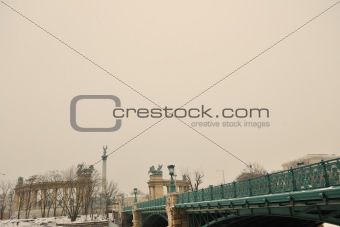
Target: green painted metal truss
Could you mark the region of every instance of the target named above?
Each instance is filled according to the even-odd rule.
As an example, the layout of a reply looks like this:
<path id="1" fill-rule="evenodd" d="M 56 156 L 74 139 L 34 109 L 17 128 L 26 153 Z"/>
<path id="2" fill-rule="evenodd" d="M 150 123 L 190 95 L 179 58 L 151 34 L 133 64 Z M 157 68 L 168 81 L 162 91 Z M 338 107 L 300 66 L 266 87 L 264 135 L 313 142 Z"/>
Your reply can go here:
<path id="1" fill-rule="evenodd" d="M 177 204 L 176 203 L 175 208 L 180 209 L 185 209 L 187 214 L 189 226 L 212 226 L 215 224 L 223 222 L 228 223 L 240 221 L 245 217 L 271 217 L 269 216 L 295 218 L 303 220 L 308 220 L 314 222 L 340 224 L 340 187 L 330 187 L 323 189 L 316 189 L 308 191 L 302 191 L 258 196 L 239 198 L 226 199 L 211 201 L 204 201 L 191 203 Z"/>
<path id="2" fill-rule="evenodd" d="M 204 201 L 208 201 L 233 198 L 240 198 L 252 196 L 271 194 L 275 194 L 287 192 L 313 190 L 311 189 L 326 188 L 332 186 L 340 186 L 340 159 L 336 159 L 327 161 L 279 172 L 243 181 L 216 186 L 214 186 L 196 191 L 179 194 L 177 200 L 178 203 L 188 203 Z"/>
<path id="3" fill-rule="evenodd" d="M 203 225 L 212 225 L 215 223 L 222 222 L 227 219 L 233 219 L 237 220 L 241 217 L 276 215 L 282 217 L 290 217 L 316 221 L 340 224 L 340 186 L 340 159 L 335 159 L 274 173 L 243 181 L 219 185 L 177 195 L 177 203 L 174 208 L 181 209 L 185 209 L 188 215 L 188 223 L 198 222 Z M 144 212 L 157 212 L 164 211 L 166 207 L 166 197 L 137 204 L 138 210 Z M 127 212 L 132 212 L 132 207 L 128 207 L 123 210 Z"/>
<path id="4" fill-rule="evenodd" d="M 161 217 L 163 219 L 167 222 L 168 221 L 168 217 L 165 211 L 161 212 L 147 212 L 142 214 L 142 221 L 143 225 L 145 223 L 153 217 L 157 217 L 157 218 Z"/>

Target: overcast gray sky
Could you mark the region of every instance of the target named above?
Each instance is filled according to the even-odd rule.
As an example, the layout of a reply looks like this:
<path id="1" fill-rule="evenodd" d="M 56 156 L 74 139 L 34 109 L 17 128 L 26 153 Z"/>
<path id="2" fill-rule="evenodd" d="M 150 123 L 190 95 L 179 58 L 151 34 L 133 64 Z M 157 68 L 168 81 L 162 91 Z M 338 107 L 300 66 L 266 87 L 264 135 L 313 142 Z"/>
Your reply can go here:
<path id="1" fill-rule="evenodd" d="M 115 150 L 155 123 L 159 119 L 139 119 L 135 117 L 124 119 L 120 131 L 104 133 L 87 133 L 75 131 L 70 125 L 70 102 L 76 95 L 114 95 L 120 98 L 123 108 L 154 108 L 153 104 L 112 76 L 116 77 L 161 106 L 179 107 L 305 23 L 336 2 L 319 0 L 289 1 L 128 1 L 22 1 L 3 1 L 113 75 L 110 75 L 5 5 L 0 3 L 0 92 L 1 98 L 0 171 L 7 174 L 2 179 L 14 179 L 52 170 L 62 170 L 82 162 L 90 164 L 96 163 L 102 154 L 102 145 L 108 145 L 108 152 Z M 201 169 L 205 172 L 204 186 L 221 183 L 223 175 L 216 170 L 224 170 L 226 181 L 232 181 L 245 166 L 219 147 L 222 147 L 246 162 L 256 161 L 269 171 L 281 169 L 281 164 L 311 153 L 327 153 L 340 155 L 340 107 L 339 103 L 340 47 L 340 5 L 337 5 L 230 76 L 190 103 L 186 107 L 199 107 L 203 105 L 217 111 L 226 108 L 266 108 L 270 110 L 270 117 L 256 120 L 270 122 L 270 127 L 260 128 L 194 127 L 199 132 L 212 140 L 215 144 L 175 119 L 166 119 L 120 148 L 108 158 L 108 178 L 117 181 L 122 191 L 129 193 L 135 186 L 147 192 L 148 169 L 152 165 L 176 164 L 177 175 L 182 168 Z M 115 120 L 112 116 L 112 101 L 79 101 L 78 124 L 84 126 L 111 126 Z M 221 123 L 229 119 L 186 119 L 186 123 L 210 121 Z M 100 163 L 95 166 L 101 170 Z"/>

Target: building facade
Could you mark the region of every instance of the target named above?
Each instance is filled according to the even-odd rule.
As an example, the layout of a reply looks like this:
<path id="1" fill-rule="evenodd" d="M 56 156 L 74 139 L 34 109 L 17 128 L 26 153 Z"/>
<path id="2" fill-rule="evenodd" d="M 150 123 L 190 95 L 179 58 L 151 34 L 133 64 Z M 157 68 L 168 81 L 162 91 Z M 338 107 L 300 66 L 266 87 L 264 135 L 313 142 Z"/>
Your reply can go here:
<path id="1" fill-rule="evenodd" d="M 282 164 L 283 170 L 286 170 L 290 168 L 295 168 L 302 165 L 308 165 L 316 163 L 323 161 L 321 160 L 325 161 L 333 159 L 340 158 L 340 156 L 333 154 L 308 154 L 304 156 L 295 160 L 285 163 Z"/>

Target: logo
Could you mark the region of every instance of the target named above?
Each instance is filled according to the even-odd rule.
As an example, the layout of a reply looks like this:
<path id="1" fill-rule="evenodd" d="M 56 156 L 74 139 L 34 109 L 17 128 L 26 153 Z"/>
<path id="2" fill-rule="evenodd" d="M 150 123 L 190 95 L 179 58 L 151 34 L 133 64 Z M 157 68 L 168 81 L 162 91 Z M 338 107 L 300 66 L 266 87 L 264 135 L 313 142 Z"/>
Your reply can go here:
<path id="1" fill-rule="evenodd" d="M 271 126 L 269 121 L 262 121 L 262 118 L 269 119 L 270 112 L 269 109 L 256 107 L 248 108 L 231 108 L 229 107 L 221 109 L 217 112 L 212 109 L 202 105 L 200 107 L 192 108 L 171 108 L 167 106 L 163 108 L 122 108 L 120 99 L 116 96 L 112 95 L 78 95 L 71 100 L 70 107 L 70 122 L 73 129 L 80 132 L 113 132 L 119 130 L 122 124 L 122 119 L 137 118 L 143 119 L 148 118 L 187 118 L 195 120 L 191 123 L 191 127 L 248 127 L 262 128 Z M 101 100 L 112 100 L 114 104 L 112 116 L 115 120 L 115 125 L 107 128 L 92 128 L 79 126 L 77 122 L 77 103 L 81 100 L 94 100 L 92 99 Z M 219 119 L 217 118 L 225 119 L 222 121 L 217 121 L 213 122 L 208 119 Z"/>
<path id="2" fill-rule="evenodd" d="M 114 103 L 116 107 L 121 107 L 121 102 L 119 98 L 113 95 L 79 95 L 74 97 L 71 101 L 70 106 L 70 122 L 73 129 L 80 132 L 113 132 L 119 130 L 122 124 L 121 119 L 116 119 L 115 125 L 111 127 L 107 128 L 85 128 L 78 125 L 77 122 L 76 116 L 77 110 L 76 106 L 78 101 L 82 100 L 105 99 L 112 100 Z"/>

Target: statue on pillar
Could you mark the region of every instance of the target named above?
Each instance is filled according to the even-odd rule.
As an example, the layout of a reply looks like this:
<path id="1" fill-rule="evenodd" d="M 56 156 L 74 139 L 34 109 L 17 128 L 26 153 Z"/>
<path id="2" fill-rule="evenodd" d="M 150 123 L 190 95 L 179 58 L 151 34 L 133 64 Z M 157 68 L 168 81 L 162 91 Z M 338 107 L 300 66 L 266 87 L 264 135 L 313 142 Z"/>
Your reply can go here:
<path id="1" fill-rule="evenodd" d="M 23 184 L 23 177 L 20 176 L 18 179 L 18 184 Z"/>
<path id="2" fill-rule="evenodd" d="M 151 166 L 148 172 L 151 176 L 157 175 L 161 175 L 163 174 L 162 169 L 162 165 L 158 165 L 158 166 L 157 170 L 154 166 Z"/>
<path id="3" fill-rule="evenodd" d="M 81 163 L 77 165 L 77 171 L 76 172 L 79 177 L 81 175 L 83 171 L 84 163 Z"/>

